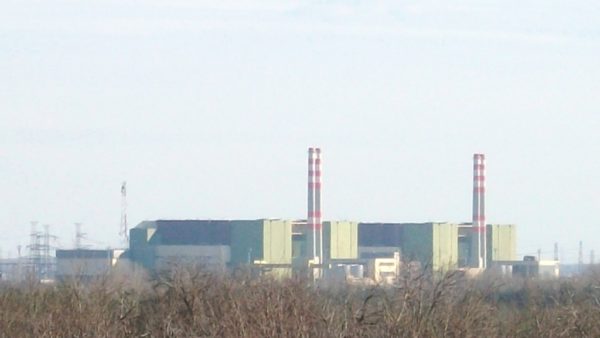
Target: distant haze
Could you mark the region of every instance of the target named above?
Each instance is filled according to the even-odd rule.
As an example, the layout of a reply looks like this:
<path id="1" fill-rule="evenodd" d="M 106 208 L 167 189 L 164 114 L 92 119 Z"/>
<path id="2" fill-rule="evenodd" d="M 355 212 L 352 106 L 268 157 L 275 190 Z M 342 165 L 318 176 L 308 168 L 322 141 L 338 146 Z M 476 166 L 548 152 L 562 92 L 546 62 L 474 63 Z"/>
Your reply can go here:
<path id="1" fill-rule="evenodd" d="M 62 247 L 72 247 L 76 222 L 81 222 L 92 246 L 118 245 L 121 181 L 128 181 L 129 227 L 150 219 L 306 217 L 306 152 L 309 145 L 323 148 L 323 218 L 365 221 L 471 221 L 472 153 L 487 154 L 487 222 L 518 224 L 518 253 L 552 257 L 553 243 L 559 242 L 562 260 L 576 262 L 578 241 L 583 239 L 586 262 L 592 249 L 600 250 L 600 6 L 597 1 L 238 1 L 60 1 L 4 0 L 0 8 L 0 254 L 15 257 L 17 244 L 27 245 L 31 220 L 49 225 Z"/>

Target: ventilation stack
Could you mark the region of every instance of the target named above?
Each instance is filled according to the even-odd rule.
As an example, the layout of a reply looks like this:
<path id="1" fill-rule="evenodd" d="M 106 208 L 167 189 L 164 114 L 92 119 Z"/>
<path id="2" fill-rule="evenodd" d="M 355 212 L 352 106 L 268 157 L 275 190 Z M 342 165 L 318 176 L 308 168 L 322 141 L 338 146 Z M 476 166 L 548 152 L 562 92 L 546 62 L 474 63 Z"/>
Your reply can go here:
<path id="1" fill-rule="evenodd" d="M 315 202 L 314 225 L 316 234 L 317 242 L 317 257 L 319 257 L 319 263 L 323 265 L 323 235 L 322 228 L 321 205 L 321 163 L 321 148 L 315 148 L 316 157 L 315 160 L 315 176 L 314 174 L 315 182 Z"/>
<path id="2" fill-rule="evenodd" d="M 322 253 L 323 249 L 322 238 L 321 201 L 321 150 L 318 148 L 309 148 L 308 169 L 308 205 L 307 212 L 307 246 L 308 258 L 315 263 L 322 263 Z"/>
<path id="3" fill-rule="evenodd" d="M 308 153 L 308 193 L 307 216 L 307 232 L 306 237 L 307 251 L 307 255 L 309 259 L 313 259 L 316 255 L 316 232 L 314 224 L 314 189 L 315 185 L 314 178 L 315 171 L 314 170 L 314 148 L 309 148 Z"/>
<path id="4" fill-rule="evenodd" d="M 486 268 L 487 250 L 485 207 L 485 154 L 474 154 L 473 181 L 473 210 L 472 229 L 473 233 L 471 244 L 471 266 L 475 268 Z"/>

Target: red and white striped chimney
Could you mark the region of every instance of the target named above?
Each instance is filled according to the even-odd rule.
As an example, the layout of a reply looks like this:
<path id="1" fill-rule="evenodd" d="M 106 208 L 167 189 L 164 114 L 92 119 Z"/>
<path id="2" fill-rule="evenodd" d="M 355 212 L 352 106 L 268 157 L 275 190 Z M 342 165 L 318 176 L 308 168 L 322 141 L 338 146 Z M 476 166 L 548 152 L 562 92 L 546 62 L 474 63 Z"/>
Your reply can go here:
<path id="1" fill-rule="evenodd" d="M 316 242 L 315 240 L 316 236 L 314 214 L 314 204 L 315 200 L 314 195 L 315 182 L 314 157 L 314 148 L 310 147 L 308 151 L 308 188 L 307 221 L 307 234 L 306 232 L 307 256 L 310 258 L 314 258 L 316 255 Z"/>
<path id="2" fill-rule="evenodd" d="M 319 257 L 321 265 L 323 262 L 323 244 L 322 221 L 321 188 L 322 184 L 321 165 L 321 148 L 315 148 L 316 157 L 315 160 L 315 190 L 314 223 L 316 235 L 317 249 L 317 255 L 315 255 Z"/>
<path id="3" fill-rule="evenodd" d="M 471 267 L 486 268 L 487 252 L 486 227 L 485 206 L 485 154 L 474 154 L 473 181 L 473 210 L 472 229 L 473 231 L 471 245 L 472 258 Z"/>
<path id="4" fill-rule="evenodd" d="M 307 255 L 309 259 L 319 258 L 319 263 L 322 263 L 322 254 L 323 250 L 322 235 L 321 202 L 321 152 L 320 148 L 313 148 L 309 148 L 308 169 L 308 192 L 307 225 Z"/>

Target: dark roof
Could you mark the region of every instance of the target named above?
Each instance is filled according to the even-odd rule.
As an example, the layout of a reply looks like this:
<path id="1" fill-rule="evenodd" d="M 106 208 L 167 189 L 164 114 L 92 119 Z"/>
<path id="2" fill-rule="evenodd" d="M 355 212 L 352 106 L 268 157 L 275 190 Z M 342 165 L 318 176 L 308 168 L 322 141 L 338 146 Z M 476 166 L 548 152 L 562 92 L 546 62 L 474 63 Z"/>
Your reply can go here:
<path id="1" fill-rule="evenodd" d="M 401 245 L 403 234 L 403 227 L 401 223 L 358 223 L 358 246 L 376 247 L 380 246 L 395 247 L 400 247 Z"/>
<path id="2" fill-rule="evenodd" d="M 156 223 L 156 235 L 161 244 L 166 245 L 229 245 L 231 241 L 231 221 L 227 220 L 158 220 Z"/>

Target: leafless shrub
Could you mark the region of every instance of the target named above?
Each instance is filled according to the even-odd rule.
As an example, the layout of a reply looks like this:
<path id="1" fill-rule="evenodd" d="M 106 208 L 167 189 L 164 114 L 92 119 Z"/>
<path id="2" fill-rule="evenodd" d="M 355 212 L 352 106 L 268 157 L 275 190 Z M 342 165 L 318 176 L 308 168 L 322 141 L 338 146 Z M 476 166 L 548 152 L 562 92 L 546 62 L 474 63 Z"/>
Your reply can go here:
<path id="1" fill-rule="evenodd" d="M 578 279 L 546 281 L 493 278 L 470 280 L 455 272 L 439 275 L 420 273 L 403 276 L 393 287 L 340 285 L 335 287 L 316 285 L 303 278 L 279 280 L 266 277 L 257 277 L 248 272 L 236 271 L 235 278 L 201 269 L 180 266 L 168 273 L 152 279 L 142 276 L 113 274 L 91 281 L 72 280 L 52 285 L 45 285 L 32 282 L 0 285 L 0 337 L 193 337 L 212 336 L 235 337 L 384 337 L 528 337 L 532 336 L 555 337 L 598 337 L 600 331 L 600 274 L 590 273 Z"/>

